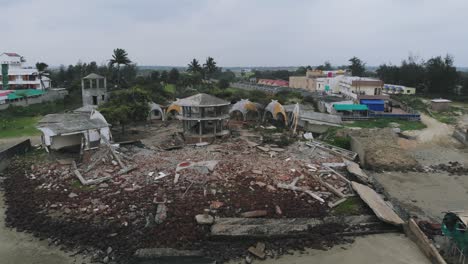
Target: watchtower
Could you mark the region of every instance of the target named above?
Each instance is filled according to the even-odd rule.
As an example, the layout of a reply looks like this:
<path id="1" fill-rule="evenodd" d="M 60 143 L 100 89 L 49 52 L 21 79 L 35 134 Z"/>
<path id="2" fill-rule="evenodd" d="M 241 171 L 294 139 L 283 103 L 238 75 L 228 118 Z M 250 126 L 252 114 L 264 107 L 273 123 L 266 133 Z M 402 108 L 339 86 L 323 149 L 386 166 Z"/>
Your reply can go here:
<path id="1" fill-rule="evenodd" d="M 107 81 L 105 77 L 94 73 L 92 73 L 81 79 L 83 80 L 81 81 L 82 89 L 82 96 L 83 106 L 89 105 L 96 106 L 106 102 L 108 100 L 107 89 Z"/>

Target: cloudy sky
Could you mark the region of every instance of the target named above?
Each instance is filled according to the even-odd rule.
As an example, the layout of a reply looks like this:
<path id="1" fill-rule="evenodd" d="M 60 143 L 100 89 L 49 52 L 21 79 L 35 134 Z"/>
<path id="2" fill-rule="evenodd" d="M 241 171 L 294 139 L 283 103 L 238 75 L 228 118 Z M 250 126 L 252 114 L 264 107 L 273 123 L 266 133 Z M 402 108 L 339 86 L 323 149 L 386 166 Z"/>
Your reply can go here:
<path id="1" fill-rule="evenodd" d="M 328 60 L 333 64 L 346 64 L 350 57 L 357 56 L 370 65 L 378 65 L 382 63 L 398 63 L 410 54 L 425 58 L 447 54 L 454 55 L 456 66 L 468 66 L 468 0 L 239 0 L 0 0 L 2 23 L 0 28 L 1 38 L 0 50 L 20 53 L 31 63 L 44 61 L 51 65 L 69 64 L 81 61 L 85 62 L 93 60 L 103 64 L 109 59 L 114 48 L 123 48 L 127 50 L 132 60 L 140 65 L 185 65 L 194 57 L 204 60 L 207 56 L 213 56 L 221 66 L 267 66 L 318 65 Z"/>

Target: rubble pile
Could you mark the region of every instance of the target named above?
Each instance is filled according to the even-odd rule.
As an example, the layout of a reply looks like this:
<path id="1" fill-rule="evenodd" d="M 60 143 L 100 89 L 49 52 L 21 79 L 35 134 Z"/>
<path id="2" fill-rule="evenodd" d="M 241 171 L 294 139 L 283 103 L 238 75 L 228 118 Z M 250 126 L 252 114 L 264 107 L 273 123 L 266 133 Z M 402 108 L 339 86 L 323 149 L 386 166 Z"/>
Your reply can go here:
<path id="1" fill-rule="evenodd" d="M 416 167 L 415 170 L 421 172 L 438 172 L 443 171 L 447 172 L 451 175 L 468 175 L 468 167 L 465 167 L 462 163 L 455 161 L 451 162 L 446 163 L 448 164 L 439 164 L 435 165 L 425 166 Z"/>
<path id="2" fill-rule="evenodd" d="M 335 171 L 321 164 L 342 162 L 341 158 L 314 150 L 314 156 L 300 153 L 299 149 L 310 151 L 310 147 L 294 144 L 287 149 L 272 145 L 247 144 L 243 139 L 231 139 L 216 145 L 199 146 L 187 146 L 183 149 L 174 149 L 170 151 L 145 149 L 135 146 L 116 147 L 108 145 L 102 147 L 81 162 L 67 162 L 52 160 L 32 165 L 23 161 L 13 162 L 11 176 L 6 181 L 9 190 L 22 190 L 18 192 L 7 191 L 9 208 L 7 221 L 28 230 L 39 230 L 49 235 L 63 236 L 63 229 L 67 228 L 66 239 L 95 246 L 104 250 L 109 247 L 116 249 L 113 254 L 131 255 L 137 248 L 168 247 L 187 249 L 205 247 L 208 226 L 197 223 L 196 216 L 206 222 L 214 217 L 266 217 L 270 218 L 315 217 L 324 217 L 330 205 L 338 199 L 352 195 L 352 190 L 347 182 Z M 234 254 L 228 252 L 216 254 Z M 301 155 L 306 158 L 298 159 Z"/>

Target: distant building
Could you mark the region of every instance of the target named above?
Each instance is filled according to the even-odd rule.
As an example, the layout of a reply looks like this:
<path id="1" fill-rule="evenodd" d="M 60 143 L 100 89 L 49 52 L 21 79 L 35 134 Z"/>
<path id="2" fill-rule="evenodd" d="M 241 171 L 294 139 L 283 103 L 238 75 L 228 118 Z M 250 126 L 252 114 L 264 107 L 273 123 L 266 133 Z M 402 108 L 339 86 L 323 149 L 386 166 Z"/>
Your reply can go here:
<path id="1" fill-rule="evenodd" d="M 358 98 L 358 95 L 382 95 L 383 82 L 378 79 L 362 77 L 352 76 L 346 76 L 340 80 L 339 85 L 340 93 L 349 98 L 356 99 Z"/>
<path id="2" fill-rule="evenodd" d="M 383 93 L 388 94 L 403 94 L 412 95 L 416 93 L 416 88 L 403 86 L 402 85 L 384 84 L 382 90 Z"/>
<path id="3" fill-rule="evenodd" d="M 90 105 L 95 106 L 95 108 L 103 103 L 107 102 L 108 98 L 107 89 L 107 83 L 106 78 L 100 75 L 92 73 L 82 79 L 81 86 L 82 84 L 82 98 L 83 106 Z"/>
<path id="4" fill-rule="evenodd" d="M 288 87 L 290 82 L 282 80 L 264 79 L 259 79 L 257 83 L 263 85 L 271 86 Z"/>
<path id="5" fill-rule="evenodd" d="M 36 68 L 30 67 L 26 67 L 23 65 L 25 61 L 23 57 L 16 53 L 2 53 L 0 56 L 0 63 L 1 67 L 0 78 L 0 90 L 9 90 L 26 89 L 45 90 L 51 88 L 51 83 L 49 78 L 45 76 L 42 77 L 42 83 L 39 78 L 39 74 Z"/>
<path id="6" fill-rule="evenodd" d="M 296 88 L 305 89 L 310 91 L 314 91 L 335 92 L 339 92 L 338 85 L 339 80 L 345 76 L 349 74 L 349 72 L 342 70 L 329 71 L 311 70 L 306 71 L 306 76 L 291 76 L 289 79 L 289 88 Z"/>
<path id="7" fill-rule="evenodd" d="M 451 101 L 446 99 L 438 98 L 440 99 L 432 99 L 431 102 L 431 109 L 435 111 L 446 111 L 450 109 L 450 105 Z"/>

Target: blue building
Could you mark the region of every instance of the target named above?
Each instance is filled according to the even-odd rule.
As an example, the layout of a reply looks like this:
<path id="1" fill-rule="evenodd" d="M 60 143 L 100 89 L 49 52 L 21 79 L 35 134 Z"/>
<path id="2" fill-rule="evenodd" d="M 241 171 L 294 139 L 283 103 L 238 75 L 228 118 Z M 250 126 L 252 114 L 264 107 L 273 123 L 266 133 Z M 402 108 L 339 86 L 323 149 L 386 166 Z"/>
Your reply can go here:
<path id="1" fill-rule="evenodd" d="M 384 112 L 385 108 L 385 101 L 383 100 L 361 99 L 360 102 L 360 104 L 365 105 L 367 105 L 368 109 L 372 111 Z"/>

